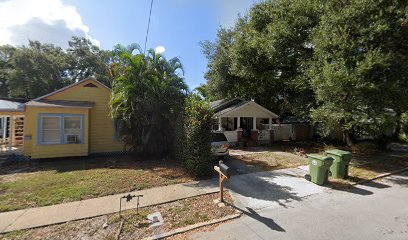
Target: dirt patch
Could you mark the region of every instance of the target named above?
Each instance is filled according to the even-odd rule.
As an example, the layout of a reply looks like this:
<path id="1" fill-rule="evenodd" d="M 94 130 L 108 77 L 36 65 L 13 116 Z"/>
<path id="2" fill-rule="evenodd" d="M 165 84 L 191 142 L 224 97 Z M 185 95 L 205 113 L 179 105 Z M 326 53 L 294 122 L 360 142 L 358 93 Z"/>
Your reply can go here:
<path id="1" fill-rule="evenodd" d="M 70 222 L 46 227 L 8 233 L 0 235 L 0 239 L 6 240 L 11 239 L 93 239 L 115 239 L 122 219 L 124 221 L 120 239 L 139 239 L 166 232 L 182 227 L 194 224 L 224 217 L 236 213 L 236 209 L 227 204 L 225 207 L 220 208 L 214 204 L 213 200 L 220 196 L 217 194 L 209 194 L 179 201 L 140 209 L 139 215 L 135 210 L 123 211 L 122 218 L 117 214 L 113 214 L 89 219 Z M 149 226 L 149 222 L 145 216 L 154 212 L 161 212 L 165 223 L 161 226 L 153 228 Z M 226 202 L 232 203 L 232 199 L 227 190 L 224 195 Z M 108 223 L 107 227 L 103 228 L 104 223 Z M 174 239 L 177 239 L 175 235 Z"/>
<path id="2" fill-rule="evenodd" d="M 346 179 L 337 179 L 331 178 L 329 185 L 335 188 L 348 188 L 351 184 L 365 180 L 371 179 L 383 174 L 399 170 L 408 167 L 408 156 L 404 156 L 393 158 L 383 159 L 383 156 L 374 155 L 370 156 L 371 162 L 364 161 L 363 163 L 358 163 L 358 158 L 354 159 L 357 163 L 352 164 L 349 168 L 349 177 Z"/>
<path id="3" fill-rule="evenodd" d="M 237 159 L 241 160 L 247 164 L 254 165 L 266 171 L 273 170 L 288 168 L 292 168 L 304 165 L 306 165 L 308 162 L 307 158 L 295 155 L 290 153 L 285 152 L 281 152 L 275 151 L 277 152 L 272 152 L 242 155 L 238 156 L 233 156 Z"/>

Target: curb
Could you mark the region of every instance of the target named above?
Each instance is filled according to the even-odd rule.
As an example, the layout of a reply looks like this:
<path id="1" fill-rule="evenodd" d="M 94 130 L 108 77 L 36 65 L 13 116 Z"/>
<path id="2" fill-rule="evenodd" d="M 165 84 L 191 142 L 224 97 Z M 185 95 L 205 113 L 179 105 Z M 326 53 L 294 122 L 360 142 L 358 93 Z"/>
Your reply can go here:
<path id="1" fill-rule="evenodd" d="M 144 240 L 153 240 L 166 238 L 172 236 L 190 231 L 199 228 L 219 223 L 238 218 L 243 214 L 241 213 L 236 213 L 238 214 L 229 215 L 225 217 L 218 219 L 212 220 L 205 222 L 199 223 L 184 227 L 180 228 L 167 232 L 142 239 Z"/>
<path id="2" fill-rule="evenodd" d="M 400 173 L 406 171 L 408 171 L 408 167 L 401 169 L 391 172 L 382 174 L 377 176 L 370 179 L 363 180 L 355 183 L 350 184 L 349 188 L 357 185 L 371 181 L 382 178 L 393 175 L 394 174 Z"/>

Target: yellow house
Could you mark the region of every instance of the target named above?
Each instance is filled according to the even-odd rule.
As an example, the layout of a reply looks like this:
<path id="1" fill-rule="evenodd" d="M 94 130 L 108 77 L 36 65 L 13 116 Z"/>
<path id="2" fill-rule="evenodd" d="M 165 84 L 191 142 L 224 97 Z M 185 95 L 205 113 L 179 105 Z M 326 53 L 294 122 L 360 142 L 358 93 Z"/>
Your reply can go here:
<path id="1" fill-rule="evenodd" d="M 24 155 L 33 159 L 45 158 L 81 156 L 86 156 L 92 153 L 99 153 L 123 151 L 123 143 L 117 141 L 116 133 L 113 121 L 109 114 L 109 107 L 108 103 L 111 95 L 111 89 L 91 77 L 78 82 L 51 93 L 30 101 L 25 104 L 24 135 Z"/>

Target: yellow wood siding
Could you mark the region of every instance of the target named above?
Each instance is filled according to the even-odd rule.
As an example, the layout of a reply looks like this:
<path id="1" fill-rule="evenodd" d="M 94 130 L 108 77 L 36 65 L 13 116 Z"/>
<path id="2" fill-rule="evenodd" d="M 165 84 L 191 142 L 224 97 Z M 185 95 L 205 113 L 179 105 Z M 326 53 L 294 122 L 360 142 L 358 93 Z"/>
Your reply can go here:
<path id="1" fill-rule="evenodd" d="M 25 120 L 24 133 L 25 137 L 24 150 L 24 154 L 34 159 L 43 158 L 63 157 L 78 156 L 87 156 L 89 147 L 88 142 L 89 144 L 89 109 L 67 108 L 45 108 L 27 107 L 25 114 Z M 84 115 L 84 144 L 56 144 L 38 145 L 38 122 L 39 114 L 80 114 Z"/>
<path id="2" fill-rule="evenodd" d="M 115 141 L 114 132 L 114 124 L 109 114 L 109 103 L 111 92 L 107 89 L 95 81 L 91 80 L 87 80 L 75 86 L 45 98 L 45 99 L 58 100 L 87 101 L 95 103 L 95 106 L 90 110 L 89 137 L 89 148 L 90 153 L 111 152 L 123 150 L 123 145 L 119 142 Z M 93 83 L 98 87 L 84 87 L 87 83 Z"/>

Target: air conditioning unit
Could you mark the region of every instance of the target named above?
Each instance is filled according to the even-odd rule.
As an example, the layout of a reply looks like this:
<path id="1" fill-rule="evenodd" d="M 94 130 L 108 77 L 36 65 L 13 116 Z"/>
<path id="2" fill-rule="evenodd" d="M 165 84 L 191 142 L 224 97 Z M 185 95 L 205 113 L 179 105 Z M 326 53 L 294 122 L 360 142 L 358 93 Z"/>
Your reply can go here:
<path id="1" fill-rule="evenodd" d="M 66 135 L 66 143 L 70 144 L 74 144 L 78 143 L 78 136 L 76 135 Z"/>

